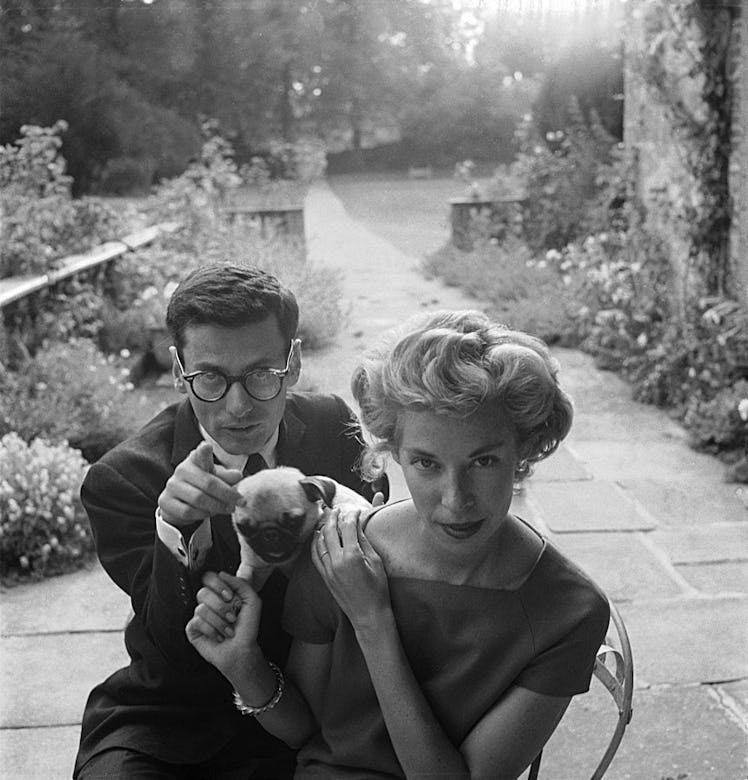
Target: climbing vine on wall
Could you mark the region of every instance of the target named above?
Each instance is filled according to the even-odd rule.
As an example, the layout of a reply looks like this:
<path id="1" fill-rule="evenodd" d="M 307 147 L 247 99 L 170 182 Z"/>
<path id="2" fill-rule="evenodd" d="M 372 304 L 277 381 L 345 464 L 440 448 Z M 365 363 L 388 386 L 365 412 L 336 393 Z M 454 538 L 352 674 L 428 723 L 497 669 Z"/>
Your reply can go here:
<path id="1" fill-rule="evenodd" d="M 666 112 L 682 153 L 681 160 L 694 186 L 691 196 L 683 202 L 681 218 L 686 226 L 690 248 L 688 270 L 696 282 L 694 292 L 700 297 L 729 295 L 733 291 L 728 250 L 730 221 L 729 164 L 732 128 L 732 105 L 730 83 L 728 76 L 728 44 L 736 8 L 702 0 L 645 0 L 641 8 L 647 42 L 641 64 L 641 76 Z M 684 77 L 700 86 L 697 100 L 692 99 L 683 88 Z M 685 301 L 687 307 L 696 301 Z"/>
<path id="2" fill-rule="evenodd" d="M 679 283 L 671 293 L 675 316 L 668 318 L 656 346 L 626 359 L 624 366 L 638 397 L 676 409 L 697 445 L 742 458 L 732 476 L 748 482 L 748 342 L 745 332 L 748 309 L 741 300 L 728 255 L 731 216 L 730 165 L 733 108 L 730 53 L 735 19 L 740 12 L 739 4 L 723 0 L 639 0 L 635 10 L 641 23 L 643 46 L 630 64 L 669 126 L 669 147 L 678 154 L 681 169 L 672 171 L 674 187 L 663 187 L 659 198 L 650 190 L 646 199 L 647 219 L 636 227 L 646 232 L 648 225 L 666 226 L 665 238 L 677 237 L 669 252 L 656 257 L 647 256 L 647 263 L 661 262 L 678 271 Z M 686 247 L 686 258 L 677 254 L 679 244 Z"/>

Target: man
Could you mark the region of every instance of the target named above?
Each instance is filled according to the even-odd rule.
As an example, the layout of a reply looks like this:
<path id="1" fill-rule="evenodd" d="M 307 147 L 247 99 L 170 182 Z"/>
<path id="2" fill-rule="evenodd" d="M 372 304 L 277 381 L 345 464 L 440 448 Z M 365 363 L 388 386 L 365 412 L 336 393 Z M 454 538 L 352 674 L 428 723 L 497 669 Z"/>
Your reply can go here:
<path id="1" fill-rule="evenodd" d="M 115 583 L 131 596 L 133 614 L 124 635 L 131 662 L 91 691 L 83 717 L 81 741 L 74 776 L 81 780 L 95 778 L 291 778 L 295 763 L 293 751 L 261 729 L 254 717 L 243 717 L 232 702 L 232 692 L 223 676 L 199 656 L 186 639 L 184 628 L 193 613 L 202 575 L 208 571 L 236 572 L 240 552 L 229 514 L 241 499 L 234 486 L 244 474 L 275 465 L 295 466 L 306 474 L 324 474 L 372 499 L 374 490 L 354 470 L 362 448 L 354 415 L 339 397 L 287 392 L 298 380 L 301 364 L 297 304 L 293 294 L 270 275 L 256 269 L 214 264 L 193 272 L 176 289 L 168 305 L 167 323 L 172 339 L 174 387 L 187 398 L 161 412 L 136 435 L 114 448 L 90 468 L 81 491 L 102 564 Z M 259 643 L 267 659 L 283 667 L 291 641 L 279 625 L 287 577 L 276 570 L 258 591 L 263 603 Z"/>

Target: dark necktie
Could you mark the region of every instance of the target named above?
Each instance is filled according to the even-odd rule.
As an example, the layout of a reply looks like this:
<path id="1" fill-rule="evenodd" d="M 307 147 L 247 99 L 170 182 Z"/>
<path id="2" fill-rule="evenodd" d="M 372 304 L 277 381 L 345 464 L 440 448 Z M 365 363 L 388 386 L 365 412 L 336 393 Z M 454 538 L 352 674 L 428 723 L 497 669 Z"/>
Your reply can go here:
<path id="1" fill-rule="evenodd" d="M 243 476 L 249 476 L 258 472 L 268 467 L 262 456 L 258 453 L 250 455 L 244 468 L 243 472 Z"/>

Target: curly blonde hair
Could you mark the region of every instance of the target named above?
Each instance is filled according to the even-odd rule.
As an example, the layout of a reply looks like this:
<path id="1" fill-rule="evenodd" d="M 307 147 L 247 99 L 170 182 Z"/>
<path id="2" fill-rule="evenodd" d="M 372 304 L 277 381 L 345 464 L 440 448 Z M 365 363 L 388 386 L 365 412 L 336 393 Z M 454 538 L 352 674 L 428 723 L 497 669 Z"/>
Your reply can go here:
<path id="1" fill-rule="evenodd" d="M 518 482 L 530 474 L 532 466 L 555 451 L 570 429 L 573 416 L 572 400 L 559 386 L 557 378 L 559 367 L 543 341 L 526 333 L 510 329 L 493 321 L 480 311 L 439 311 L 415 317 L 389 334 L 382 343 L 364 354 L 352 377 L 351 386 L 367 434 L 367 448 L 362 461 L 362 472 L 371 479 L 383 472 L 385 456 L 395 451 L 399 445 L 401 415 L 403 411 L 430 411 L 457 417 L 468 416 L 485 402 L 497 402 L 514 427 L 519 445 L 520 458 L 514 473 Z"/>

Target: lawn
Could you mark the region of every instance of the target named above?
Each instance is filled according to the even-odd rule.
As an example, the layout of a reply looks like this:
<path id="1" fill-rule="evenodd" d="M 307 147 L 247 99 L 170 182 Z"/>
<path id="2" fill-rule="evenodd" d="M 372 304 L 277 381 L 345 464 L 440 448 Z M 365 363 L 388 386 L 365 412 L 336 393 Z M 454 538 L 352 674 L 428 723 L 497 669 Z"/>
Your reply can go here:
<path id="1" fill-rule="evenodd" d="M 329 177 L 328 182 L 335 193 L 342 201 L 351 217 L 365 224 L 367 228 L 389 241 L 402 251 L 414 257 L 423 257 L 443 245 L 450 237 L 449 199 L 463 197 L 467 187 L 448 173 L 437 172 L 432 179 L 409 179 L 405 173 L 371 174 L 349 174 Z"/>

